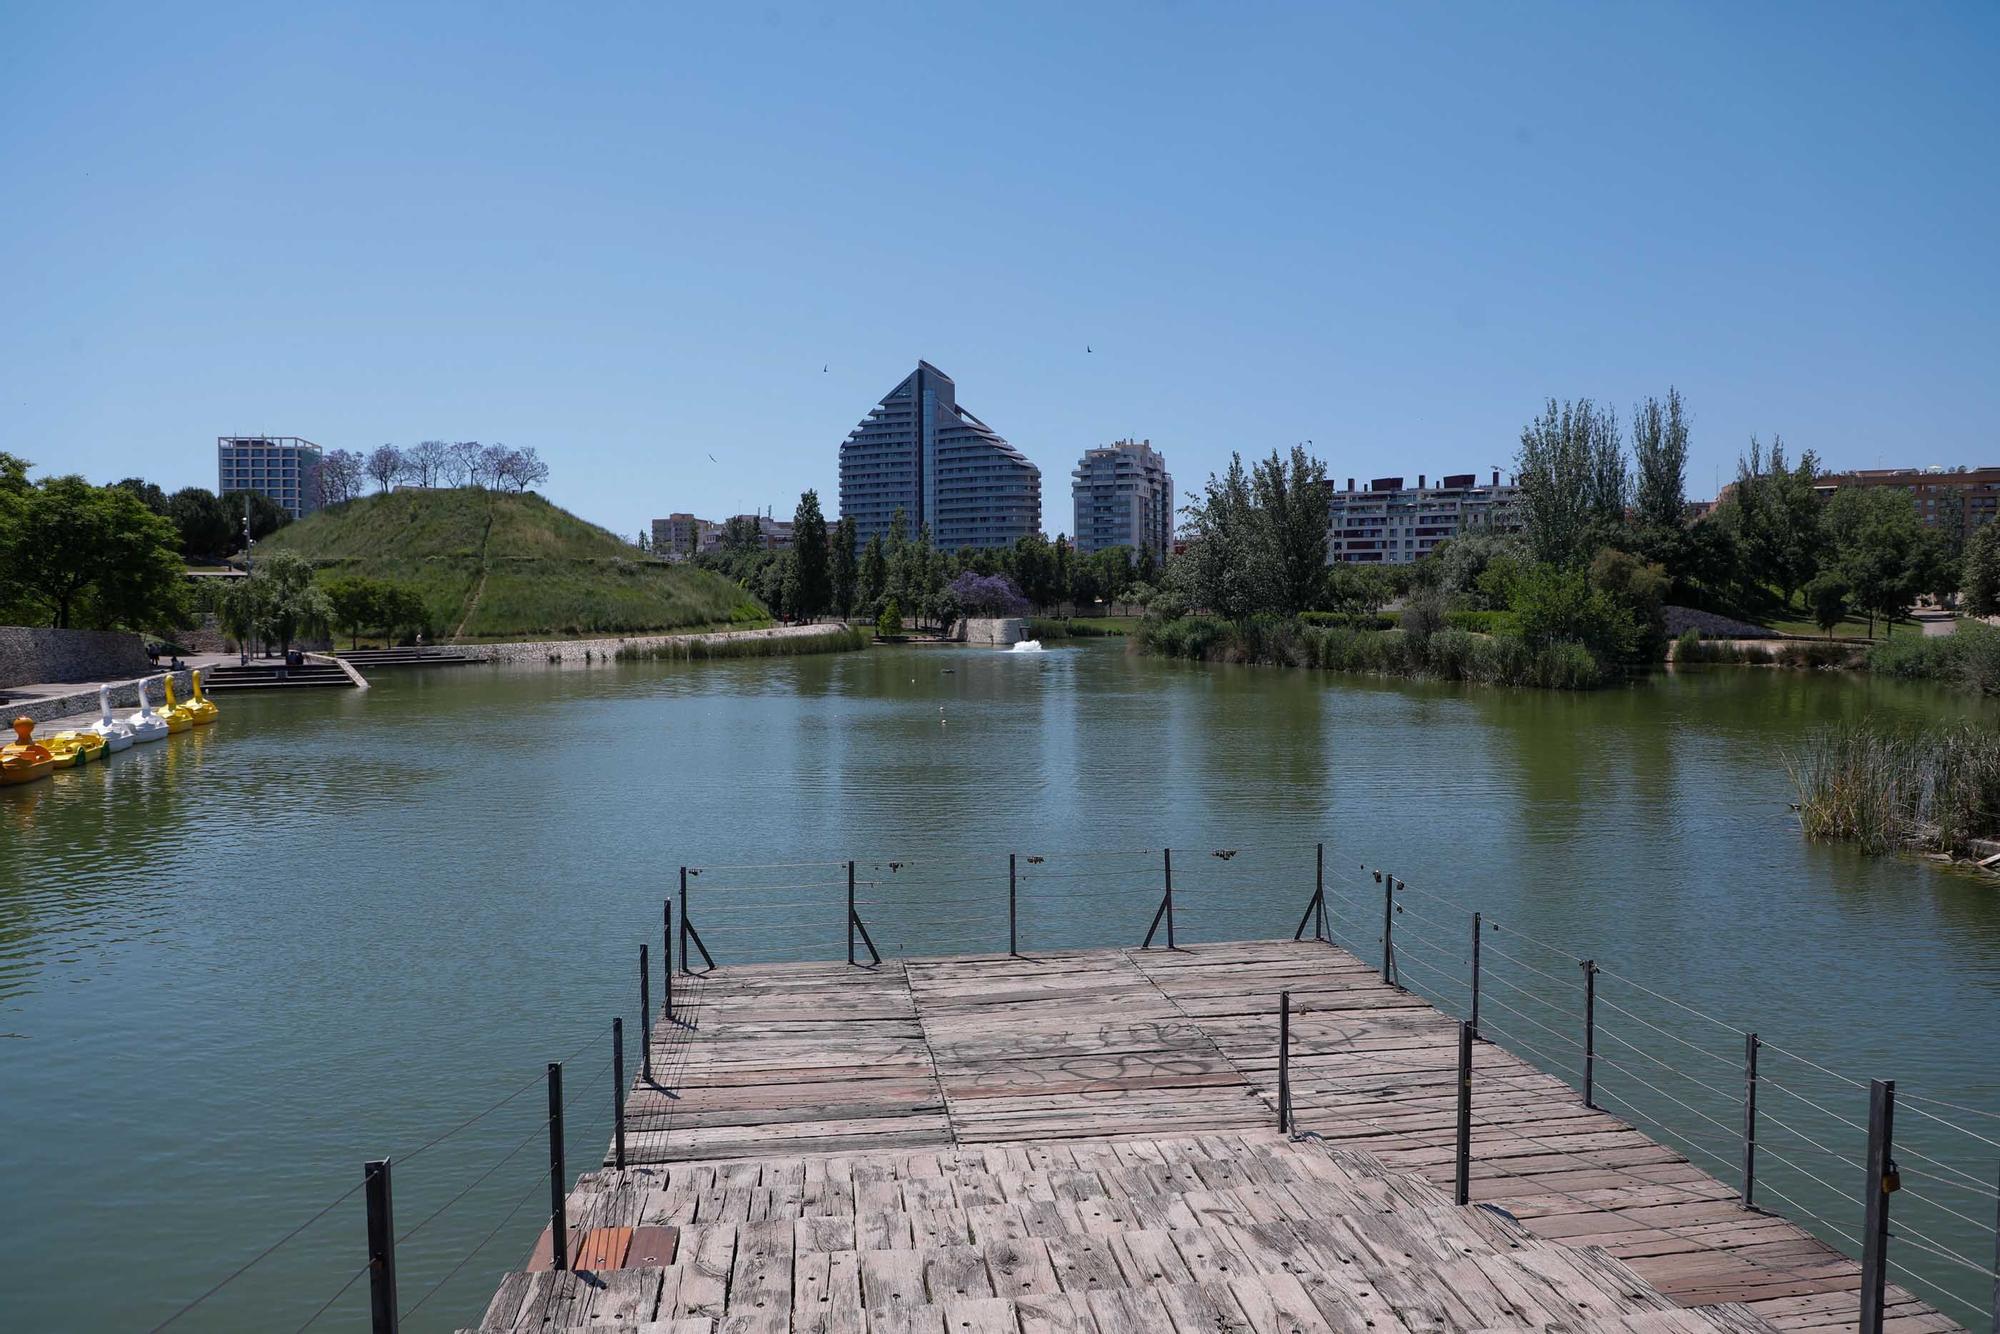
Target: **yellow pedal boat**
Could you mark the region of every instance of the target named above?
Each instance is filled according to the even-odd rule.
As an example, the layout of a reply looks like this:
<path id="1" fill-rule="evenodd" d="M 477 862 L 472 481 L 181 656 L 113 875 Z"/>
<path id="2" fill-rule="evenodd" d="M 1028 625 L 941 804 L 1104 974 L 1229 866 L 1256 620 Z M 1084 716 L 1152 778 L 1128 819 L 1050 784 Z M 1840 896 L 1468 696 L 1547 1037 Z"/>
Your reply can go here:
<path id="1" fill-rule="evenodd" d="M 21 784 L 44 778 L 56 767 L 54 757 L 50 750 L 33 739 L 33 721 L 24 715 L 14 720 L 13 727 L 18 741 L 0 747 L 0 784 Z"/>
<path id="2" fill-rule="evenodd" d="M 174 684 L 174 673 L 163 674 L 165 705 L 155 712 L 165 721 L 169 734 L 185 732 L 195 725 L 195 718 L 190 708 L 177 702 Z"/>
<path id="3" fill-rule="evenodd" d="M 184 706 L 191 714 L 195 725 L 202 726 L 214 723 L 219 715 L 219 708 L 203 694 L 202 675 L 198 668 L 191 672 L 193 698 Z"/>
<path id="4" fill-rule="evenodd" d="M 93 732 L 66 730 L 43 742 L 56 758 L 56 768 L 68 767 L 72 764 L 80 766 L 103 758 L 107 753 L 107 743 L 104 737 Z"/>

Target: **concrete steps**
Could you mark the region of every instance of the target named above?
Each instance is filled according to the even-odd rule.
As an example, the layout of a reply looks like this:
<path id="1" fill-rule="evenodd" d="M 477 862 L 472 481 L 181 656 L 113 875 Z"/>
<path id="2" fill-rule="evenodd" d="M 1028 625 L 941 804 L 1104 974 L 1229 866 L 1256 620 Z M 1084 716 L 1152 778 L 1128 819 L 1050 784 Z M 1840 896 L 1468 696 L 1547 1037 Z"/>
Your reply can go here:
<path id="1" fill-rule="evenodd" d="M 203 669 L 202 678 L 204 692 L 226 692 L 238 690 L 264 689 L 355 688 L 355 682 L 336 664 L 309 661 L 299 666 L 288 666 L 281 661 L 254 660 L 248 665 L 225 665 Z"/>

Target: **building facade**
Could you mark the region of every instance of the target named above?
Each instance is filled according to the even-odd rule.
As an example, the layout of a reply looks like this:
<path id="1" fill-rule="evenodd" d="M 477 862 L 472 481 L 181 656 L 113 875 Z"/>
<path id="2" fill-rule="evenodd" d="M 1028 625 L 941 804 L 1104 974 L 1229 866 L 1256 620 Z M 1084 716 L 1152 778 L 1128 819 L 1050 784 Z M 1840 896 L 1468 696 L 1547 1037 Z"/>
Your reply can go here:
<path id="1" fill-rule="evenodd" d="M 1039 470 L 1008 442 L 956 401 L 954 380 L 921 360 L 916 369 L 883 398 L 847 437 L 840 450 L 840 514 L 853 523 L 859 544 L 889 532 L 895 513 L 901 509 L 909 537 L 928 526 L 933 543 L 941 549 L 1011 546 L 1017 538 L 1041 532 L 1041 484 Z"/>
<path id="2" fill-rule="evenodd" d="M 241 490 L 259 491 L 287 509 L 295 519 L 319 508 L 318 475 L 321 450 L 316 444 L 296 437 L 227 437 L 218 437 L 218 494 Z"/>
<path id="3" fill-rule="evenodd" d="M 2000 513 L 2000 467 L 1959 468 L 1954 470 L 1935 467 L 1923 469 L 1895 469 L 1861 470 L 1823 475 L 1815 480 L 1815 489 L 1825 498 L 1840 489 L 1852 487 L 1898 487 L 1911 493 L 1921 520 L 1930 526 L 1959 524 L 1963 533 L 1968 535 Z"/>
<path id="4" fill-rule="evenodd" d="M 1328 562 L 1406 564 L 1421 559 L 1445 540 L 1469 532 L 1509 533 L 1521 530 L 1517 486 L 1502 483 L 1497 469 L 1486 484 L 1474 474 L 1445 475 L 1432 484 L 1426 475 L 1418 475 L 1416 487 L 1406 487 L 1404 477 L 1373 478 L 1359 491 L 1351 477 L 1344 490 L 1331 489 L 1328 547 Z"/>
<path id="5" fill-rule="evenodd" d="M 705 540 L 711 545 L 720 525 L 687 513 L 675 513 L 664 519 L 653 519 L 651 526 L 651 537 L 654 554 L 679 561 L 687 559 L 704 549 Z"/>
<path id="6" fill-rule="evenodd" d="M 1087 450 L 1073 473 L 1073 534 L 1076 550 L 1083 555 L 1113 547 L 1150 548 L 1163 559 L 1171 547 L 1173 531 L 1173 485 L 1162 455 L 1151 447 L 1150 441 L 1119 440 L 1110 445 Z"/>

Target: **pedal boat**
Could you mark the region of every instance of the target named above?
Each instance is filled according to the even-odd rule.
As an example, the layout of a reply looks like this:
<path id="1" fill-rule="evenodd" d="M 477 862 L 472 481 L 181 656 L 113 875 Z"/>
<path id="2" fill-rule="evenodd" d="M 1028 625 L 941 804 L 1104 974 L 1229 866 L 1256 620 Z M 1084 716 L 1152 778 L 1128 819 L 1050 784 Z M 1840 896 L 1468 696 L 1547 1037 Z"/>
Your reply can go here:
<path id="1" fill-rule="evenodd" d="M 137 683 L 139 709 L 125 719 L 125 725 L 129 727 L 135 741 L 143 743 L 162 740 L 168 735 L 169 727 L 167 720 L 151 709 L 147 692 L 148 678 L 141 678 Z"/>
<path id="2" fill-rule="evenodd" d="M 92 731 L 64 730 L 43 742 L 57 758 L 57 767 L 82 766 L 104 757 L 107 753 L 105 738 Z M 65 761 L 66 752 L 70 758 Z"/>
<path id="3" fill-rule="evenodd" d="M 101 715 L 100 720 L 86 729 L 104 740 L 106 754 L 121 751 L 130 747 L 134 742 L 134 735 L 130 726 L 115 719 L 110 698 L 110 686 L 101 684 L 99 692 Z"/>
<path id="4" fill-rule="evenodd" d="M 166 703 L 157 713 L 165 719 L 169 733 L 180 733 L 190 730 L 196 723 L 191 709 L 177 701 L 173 675 L 170 671 L 161 677 Z"/>
<path id="5" fill-rule="evenodd" d="M 214 723 L 219 715 L 219 708 L 203 694 L 202 677 L 200 669 L 193 669 L 191 673 L 192 692 L 193 696 L 184 707 L 191 713 L 195 726 L 204 726 Z"/>
<path id="6" fill-rule="evenodd" d="M 33 739 L 33 721 L 24 715 L 14 720 L 13 725 L 17 740 L 0 748 L 0 784 L 23 784 L 45 778 L 57 765 L 51 751 Z"/>

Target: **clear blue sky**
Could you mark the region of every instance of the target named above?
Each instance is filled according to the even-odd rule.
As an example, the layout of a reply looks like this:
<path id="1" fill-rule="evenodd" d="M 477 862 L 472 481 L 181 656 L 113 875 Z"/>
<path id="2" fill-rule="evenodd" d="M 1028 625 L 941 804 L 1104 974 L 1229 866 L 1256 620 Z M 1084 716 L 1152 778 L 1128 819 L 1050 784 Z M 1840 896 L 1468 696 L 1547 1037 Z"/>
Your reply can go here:
<path id="1" fill-rule="evenodd" d="M 1310 439 L 1338 477 L 1506 467 L 1523 423 L 1549 394 L 1632 402 L 1678 383 L 1694 411 L 1693 495 L 1709 495 L 1753 431 L 1845 466 L 2000 462 L 2000 5 L 1209 6 L 1205 5 L 89 5 L 0 0 L 0 446 L 56 470 L 214 486 L 214 436 L 264 430 L 357 449 L 436 436 L 536 445 L 553 467 L 552 499 L 625 532 L 671 510 L 789 509 L 808 485 L 835 511 L 839 440 L 921 355 L 955 376 L 963 401 L 1043 467 L 1048 530 L 1068 528 L 1068 471 L 1083 448 L 1125 434 L 1151 437 L 1186 488 L 1228 457 Z"/>

